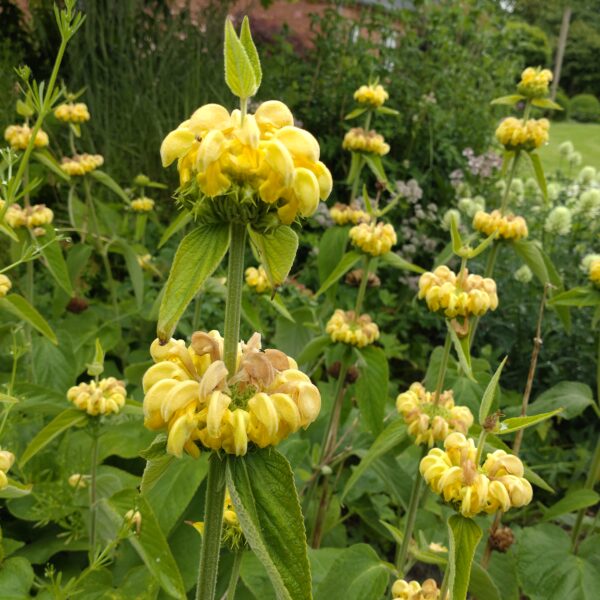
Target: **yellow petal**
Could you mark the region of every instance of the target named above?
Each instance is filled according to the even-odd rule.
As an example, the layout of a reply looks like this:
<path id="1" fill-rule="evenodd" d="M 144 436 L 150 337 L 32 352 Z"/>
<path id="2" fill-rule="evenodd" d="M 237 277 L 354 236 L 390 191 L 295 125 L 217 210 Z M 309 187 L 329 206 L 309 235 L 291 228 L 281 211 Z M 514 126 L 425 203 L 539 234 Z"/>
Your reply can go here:
<path id="1" fill-rule="evenodd" d="M 324 163 L 318 161 L 314 166 L 310 166 L 312 171 L 316 176 L 319 184 L 320 195 L 320 199 L 324 201 L 328 198 L 332 190 L 333 184 L 331 173 Z"/>
<path id="2" fill-rule="evenodd" d="M 285 422 L 289 429 L 293 432 L 297 431 L 300 427 L 301 421 L 300 413 L 296 405 L 288 394 L 279 393 L 271 394 L 271 398 L 279 415 L 281 421 Z"/>
<path id="3" fill-rule="evenodd" d="M 260 136 L 260 132 L 254 116 L 252 115 L 246 115 L 242 125 L 235 132 L 235 136 L 242 144 L 251 148 L 257 148 Z"/>
<path id="4" fill-rule="evenodd" d="M 167 452 L 177 457 L 181 457 L 182 455 L 184 446 L 187 442 L 190 435 L 195 427 L 195 422 L 193 416 L 186 413 L 176 419 L 171 427 L 170 427 L 167 440 Z"/>
<path id="5" fill-rule="evenodd" d="M 202 170 L 206 171 L 208 167 L 218 160 L 226 149 L 226 139 L 222 132 L 218 130 L 211 130 L 201 142 L 198 154 L 198 160 L 202 166 Z"/>
<path id="6" fill-rule="evenodd" d="M 278 215 L 282 223 L 287 225 L 293 222 L 296 216 L 298 209 L 298 202 L 295 198 L 293 201 L 289 201 L 284 205 L 278 208 Z"/>
<path id="7" fill-rule="evenodd" d="M 315 212 L 319 204 L 320 196 L 319 184 L 315 175 L 309 169 L 303 168 L 299 168 L 295 170 L 293 186 L 294 191 L 298 199 L 299 207 L 299 213 L 303 216 L 310 216 Z"/>
<path id="8" fill-rule="evenodd" d="M 285 145 L 277 140 L 274 140 L 266 144 L 265 151 L 265 160 L 268 164 L 282 179 L 282 185 L 286 187 L 291 184 L 294 174 L 294 164 L 291 156 Z"/>
<path id="9" fill-rule="evenodd" d="M 195 136 L 193 132 L 187 128 L 181 127 L 169 133 L 162 142 L 160 150 L 161 159 L 163 167 L 167 167 L 175 160 L 185 155 L 191 148 L 195 140 Z"/>
<path id="10" fill-rule="evenodd" d="M 275 138 L 284 144 L 292 155 L 294 159 L 303 159 L 312 162 L 317 162 L 319 158 L 320 149 L 317 141 L 312 134 L 302 129 L 291 126 L 287 126 L 275 132 Z"/>
<path id="11" fill-rule="evenodd" d="M 170 361 L 163 361 L 150 367 L 143 376 L 142 384 L 144 392 L 146 393 L 151 389 L 153 385 L 164 379 L 174 379 L 180 381 L 188 380 L 188 376 L 186 373 L 177 363 Z"/>
<path id="12" fill-rule="evenodd" d="M 245 410 L 239 409 L 234 410 L 231 416 L 231 424 L 233 429 L 233 433 L 235 452 L 236 456 L 241 456 L 245 455 L 247 451 L 248 439 L 247 431 L 248 425 L 249 415 Z"/>
<path id="13" fill-rule="evenodd" d="M 174 385 L 164 399 L 161 406 L 161 415 L 164 421 L 168 422 L 173 414 L 178 410 L 193 402 L 197 402 L 199 385 L 197 381 L 187 380 Z"/>
<path id="14" fill-rule="evenodd" d="M 215 391 L 211 395 L 209 400 L 207 418 L 207 427 L 208 435 L 214 438 L 218 437 L 220 434 L 221 425 L 224 413 L 231 402 L 231 398 L 219 391 Z"/>
<path id="15" fill-rule="evenodd" d="M 195 133 L 203 137 L 209 131 L 215 129 L 226 129 L 232 126 L 230 114 L 222 105 L 211 103 L 202 106 L 194 112 L 189 121 L 191 130 Z"/>
<path id="16" fill-rule="evenodd" d="M 265 428 L 269 437 L 272 437 L 277 431 L 279 424 L 279 420 L 277 412 L 271 398 L 266 393 L 258 393 L 248 401 L 248 409 Z"/>
<path id="17" fill-rule="evenodd" d="M 264 133 L 275 129 L 280 129 L 286 126 L 293 126 L 293 116 L 289 108 L 283 103 L 279 101 L 273 100 L 262 103 L 256 111 L 255 116 L 257 122 L 260 128 Z"/>

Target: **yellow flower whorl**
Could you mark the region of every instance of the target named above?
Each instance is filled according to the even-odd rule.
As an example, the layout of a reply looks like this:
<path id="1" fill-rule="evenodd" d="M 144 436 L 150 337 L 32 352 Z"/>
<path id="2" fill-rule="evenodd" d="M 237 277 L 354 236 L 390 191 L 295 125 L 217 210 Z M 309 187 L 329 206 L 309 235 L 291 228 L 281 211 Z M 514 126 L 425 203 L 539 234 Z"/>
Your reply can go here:
<path id="1" fill-rule="evenodd" d="M 85 153 L 84 154 L 76 155 L 70 158 L 64 157 L 60 165 L 61 169 L 70 176 L 82 176 L 98 168 L 103 165 L 104 159 L 102 155 L 93 155 Z"/>
<path id="2" fill-rule="evenodd" d="M 241 112 L 236 109 L 231 114 L 220 104 L 207 104 L 196 110 L 194 114 L 166 136 L 161 147 L 162 164 L 166 167 L 177 159 L 181 185 L 185 185 L 195 179 L 201 193 L 210 198 L 222 196 L 239 187 L 250 188 L 255 196 L 265 203 L 276 207 L 281 222 L 289 224 L 299 215 L 306 218 L 316 211 L 320 200 L 328 198 L 332 188 L 332 177 L 326 166 L 319 160 L 320 152 L 318 141 L 309 132 L 294 126 L 293 115 L 286 105 L 278 101 L 268 101 L 261 104 L 254 115 L 247 113 L 242 121 Z"/>
<path id="3" fill-rule="evenodd" d="M 29 126 L 24 124 L 25 125 L 13 125 L 9 126 L 5 129 L 4 136 L 5 140 L 9 142 L 13 150 L 25 150 L 28 146 L 32 134 L 32 130 Z M 34 140 L 34 148 L 42 148 L 48 146 L 49 142 L 48 135 L 41 129 L 39 129 Z"/>
<path id="4" fill-rule="evenodd" d="M 526 121 L 512 117 L 508 117 L 501 122 L 496 131 L 496 138 L 508 151 L 523 150 L 529 152 L 540 147 L 548 142 L 550 122 L 546 119 L 529 119 Z"/>
<path id="5" fill-rule="evenodd" d="M 15 457 L 13 453 L 9 451 L 5 450 L 0 450 L 0 490 L 4 489 L 8 484 L 7 472 L 8 472 L 14 463 Z"/>
<path id="6" fill-rule="evenodd" d="M 84 411 L 93 416 L 104 415 L 109 415 L 113 413 L 118 413 L 125 403 L 126 394 L 126 390 L 123 382 L 113 377 L 101 379 L 97 382 L 93 380 L 88 383 L 82 383 L 69 389 L 67 393 L 68 400 L 74 403 L 77 408 Z"/>
<path id="7" fill-rule="evenodd" d="M 419 300 L 424 298 L 430 311 L 443 313 L 448 318 L 476 316 L 481 316 L 489 310 L 495 310 L 498 305 L 498 299 L 495 280 L 471 274 L 465 269 L 462 281 L 446 265 L 438 266 L 433 272 L 426 272 L 419 278 Z"/>
<path id="8" fill-rule="evenodd" d="M 88 485 L 87 480 L 87 476 L 79 473 L 75 473 L 70 475 L 68 479 L 68 485 L 76 489 L 85 489 Z"/>
<path id="9" fill-rule="evenodd" d="M 19 205 L 15 203 L 8 207 L 4 216 L 5 221 L 14 229 L 25 227 L 32 229 L 51 224 L 53 220 L 54 215 L 53 211 L 44 204 L 38 204 L 23 208 Z M 0 210 L 4 204 L 0 199 Z"/>
<path id="10" fill-rule="evenodd" d="M 155 363 L 143 377 L 145 426 L 152 430 L 168 430 L 167 452 L 180 457 L 184 450 L 193 456 L 199 456 L 198 442 L 204 448 L 220 450 L 240 456 L 246 454 L 250 442 L 262 448 L 277 444 L 302 427 L 306 429 L 317 417 L 321 406 L 320 394 L 307 375 L 298 370 L 295 361 L 278 350 L 261 350 L 260 335 L 255 333 L 248 342 L 239 344 L 238 365 L 235 373 L 230 376 L 223 361 L 223 339 L 217 331 L 194 333 L 190 347 L 181 340 L 171 340 L 162 346 L 157 339 L 151 346 L 151 353 Z"/>
<path id="11" fill-rule="evenodd" d="M 370 221 L 371 217 L 367 212 L 353 205 L 348 205 L 337 202 L 329 211 L 332 219 L 337 225 L 345 225 L 349 223 L 356 224 L 364 222 L 366 223 Z"/>
<path id="12" fill-rule="evenodd" d="M 439 600 L 441 596 L 441 590 L 438 589 L 436 581 L 432 579 L 425 580 L 422 585 L 416 580 L 409 581 L 402 579 L 397 579 L 392 586 L 392 600 Z"/>
<path id="13" fill-rule="evenodd" d="M 259 294 L 272 290 L 272 286 L 269 281 L 267 274 L 263 266 L 262 265 L 257 268 L 251 266 L 245 270 L 245 280 L 248 286 L 254 289 Z"/>
<path id="14" fill-rule="evenodd" d="M 12 287 L 12 283 L 8 276 L 4 275 L 5 274 L 0 274 L 0 298 L 4 298 L 8 293 Z"/>
<path id="15" fill-rule="evenodd" d="M 523 466 L 519 458 L 499 450 L 487 455 L 485 463 L 479 469 L 476 463 L 477 449 L 472 439 L 468 439 L 461 433 L 456 432 L 449 435 L 444 442 L 445 451 L 434 447 L 420 462 L 420 473 L 433 491 L 443 497 L 445 502 L 453 504 L 458 511 L 466 517 L 470 517 L 482 512 L 491 513 L 501 510 L 505 512 L 512 507 L 521 507 L 531 502 L 533 492 L 530 484 L 523 476 Z"/>
<path id="16" fill-rule="evenodd" d="M 151 212 L 154 208 L 155 202 L 150 198 L 143 196 L 131 201 L 131 209 L 135 212 L 142 213 L 146 213 Z"/>
<path id="17" fill-rule="evenodd" d="M 376 323 L 374 323 L 369 315 L 365 314 L 359 316 L 353 311 L 344 311 L 341 309 L 336 309 L 326 326 L 326 331 L 334 342 L 340 342 L 362 348 L 375 342 L 379 337 L 379 329 Z"/>
<path id="18" fill-rule="evenodd" d="M 360 104 L 366 105 L 373 108 L 377 108 L 383 105 L 389 98 L 389 94 L 381 84 L 373 85 L 362 85 L 354 92 L 354 99 Z"/>
<path id="19" fill-rule="evenodd" d="M 453 392 L 449 390 L 443 392 L 440 397 L 440 401 L 436 403 L 435 392 L 428 392 L 420 382 L 414 382 L 408 390 L 398 395 L 396 405 L 398 412 L 402 414 L 404 419 L 408 426 L 408 431 L 415 439 L 415 445 L 426 444 L 431 448 L 436 441 L 444 441 L 449 434 L 457 431 L 465 435 L 473 422 L 473 416 L 467 406 L 455 406 Z"/>
<path id="20" fill-rule="evenodd" d="M 596 286 L 600 287 L 600 258 L 591 261 L 589 267 L 589 280 Z"/>
<path id="21" fill-rule="evenodd" d="M 512 215 L 504 215 L 498 210 L 493 210 L 490 214 L 479 209 L 474 216 L 473 221 L 473 228 L 488 236 L 498 231 L 498 238 L 518 241 L 528 236 L 528 229 L 526 221 L 523 217 Z"/>
<path id="22" fill-rule="evenodd" d="M 351 128 L 345 135 L 342 145 L 344 149 L 354 152 L 362 152 L 374 154 L 381 156 L 385 155 L 390 152 L 390 147 L 385 141 L 384 137 L 373 130 L 366 131 L 362 128 Z"/>
<path id="23" fill-rule="evenodd" d="M 84 103 L 64 103 L 56 107 L 54 114 L 57 120 L 67 123 L 81 124 L 90 120 L 90 114 L 87 105 Z"/>
<path id="24" fill-rule="evenodd" d="M 521 79 L 517 87 L 517 91 L 528 98 L 541 98 L 547 96 L 549 92 L 549 83 L 553 80 L 553 75 L 551 71 L 547 69 L 528 67 L 522 72 Z"/>
<path id="25" fill-rule="evenodd" d="M 349 237 L 353 245 L 359 248 L 364 252 L 373 256 L 379 256 L 390 251 L 392 247 L 397 241 L 396 233 L 392 225 L 381 222 L 375 223 L 361 223 L 351 228 L 349 232 Z"/>

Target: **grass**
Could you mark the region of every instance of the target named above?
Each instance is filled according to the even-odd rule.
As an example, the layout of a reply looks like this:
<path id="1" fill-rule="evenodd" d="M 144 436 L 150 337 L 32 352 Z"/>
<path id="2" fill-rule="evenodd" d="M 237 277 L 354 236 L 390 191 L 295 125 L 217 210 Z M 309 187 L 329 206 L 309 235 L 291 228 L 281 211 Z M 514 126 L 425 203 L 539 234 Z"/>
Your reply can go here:
<path id="1" fill-rule="evenodd" d="M 552 122 L 550 130 L 550 143 L 539 151 L 546 174 L 552 174 L 559 166 L 560 162 L 559 145 L 565 141 L 570 140 L 573 144 L 576 151 L 582 154 L 582 166 L 590 165 L 600 169 L 600 124 L 588 124 L 572 122 Z"/>

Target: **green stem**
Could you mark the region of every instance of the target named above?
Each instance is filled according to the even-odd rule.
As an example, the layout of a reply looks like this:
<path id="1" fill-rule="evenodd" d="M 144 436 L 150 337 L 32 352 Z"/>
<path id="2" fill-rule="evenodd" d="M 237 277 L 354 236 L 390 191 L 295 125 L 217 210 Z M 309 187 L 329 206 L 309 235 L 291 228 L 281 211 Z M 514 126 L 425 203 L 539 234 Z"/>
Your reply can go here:
<path id="1" fill-rule="evenodd" d="M 236 372 L 239 338 L 244 267 L 244 259 L 246 239 L 246 226 L 239 223 L 231 223 L 230 230 L 230 241 L 227 283 L 227 299 L 225 311 L 224 342 L 224 362 L 231 377 Z"/>
<path id="2" fill-rule="evenodd" d="M 98 440 L 95 422 L 92 426 L 92 438 L 91 453 L 90 476 L 89 501 L 90 509 L 90 537 L 89 560 L 90 565 L 93 563 L 96 551 L 96 525 L 97 475 Z"/>
<path id="3" fill-rule="evenodd" d="M 396 559 L 396 567 L 401 577 L 404 573 L 410 543 L 414 529 L 416 519 L 423 481 L 419 469 L 420 460 L 426 455 L 428 449 L 427 445 L 423 445 L 421 451 L 421 456 L 417 465 L 417 472 L 414 480 L 410 498 L 409 505 L 406 515 L 406 521 L 403 540 L 400 548 L 397 552 Z"/>
<path id="4" fill-rule="evenodd" d="M 226 462 L 216 452 L 212 452 L 209 461 L 209 466 L 207 478 L 207 485 L 204 520 L 204 527 L 196 591 L 196 600 L 214 600 L 217 580 L 218 566 L 220 553 L 222 525 L 224 508 L 224 502 L 226 489 L 225 482 L 225 472 Z"/>
<path id="5" fill-rule="evenodd" d="M 485 440 L 488 434 L 488 432 L 483 428 L 478 439 L 477 446 L 477 451 L 475 463 L 477 469 L 479 467 L 485 443 Z"/>
<path id="6" fill-rule="evenodd" d="M 234 555 L 234 560 L 233 564 L 230 578 L 227 591 L 226 600 L 234 600 L 237 584 L 238 583 L 240 570 L 243 553 L 240 549 Z"/>
<path id="7" fill-rule="evenodd" d="M 520 157 L 520 150 L 516 150 L 506 181 L 506 186 L 501 203 L 500 212 L 504 214 L 508 206 L 510 195 L 510 188 L 516 172 L 516 168 Z"/>
<path id="8" fill-rule="evenodd" d="M 451 337 L 449 332 L 447 332 L 443 349 L 443 352 L 437 379 L 434 398 L 436 404 L 438 403 L 442 393 L 446 373 L 449 360 L 451 345 Z"/>
<path id="9" fill-rule="evenodd" d="M 366 293 L 372 259 L 370 256 L 366 256 L 364 262 L 363 272 L 360 284 L 357 295 L 355 307 L 355 311 L 356 317 L 360 316 Z"/>
<path id="10" fill-rule="evenodd" d="M 449 575 L 450 571 L 449 564 L 447 564 L 444 574 L 441 587 L 440 590 L 440 596 L 439 596 L 441 600 L 446 600 L 446 596 L 448 591 L 449 581 Z"/>
<path id="11" fill-rule="evenodd" d="M 362 167 L 363 166 L 359 165 L 356 178 L 355 178 L 352 186 L 350 200 L 350 204 L 354 203 L 353 202 L 356 198 L 358 194 L 360 185 L 360 174 Z M 360 156 L 359 159 L 362 163 L 362 156 Z"/>

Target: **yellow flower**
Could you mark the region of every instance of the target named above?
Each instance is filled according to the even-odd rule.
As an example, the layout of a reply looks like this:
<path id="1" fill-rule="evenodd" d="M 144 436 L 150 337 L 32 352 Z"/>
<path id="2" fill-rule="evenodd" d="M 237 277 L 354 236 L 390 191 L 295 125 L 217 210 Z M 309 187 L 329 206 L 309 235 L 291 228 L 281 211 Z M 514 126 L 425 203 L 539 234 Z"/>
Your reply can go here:
<path id="1" fill-rule="evenodd" d="M 71 176 L 82 176 L 102 166 L 104 162 L 104 158 L 100 155 L 92 155 L 85 153 L 80 155 L 76 155 L 71 158 L 63 157 L 60 167 L 65 173 Z"/>
<path id="2" fill-rule="evenodd" d="M 420 276 L 418 299 L 425 299 L 430 311 L 443 313 L 448 318 L 476 316 L 481 316 L 489 310 L 495 310 L 499 304 L 494 280 L 471 274 L 465 269 L 460 278 L 446 266 L 438 266 L 433 272 L 427 272 Z"/>
<path id="3" fill-rule="evenodd" d="M 366 223 L 370 221 L 371 217 L 367 212 L 354 205 L 348 205 L 337 202 L 330 210 L 330 216 L 337 225 L 345 225 L 349 223 L 356 224 L 364 222 Z"/>
<path id="4" fill-rule="evenodd" d="M 167 452 L 180 457 L 184 450 L 193 456 L 198 456 L 200 452 L 197 443 L 204 447 L 240 456 L 246 454 L 249 442 L 261 447 L 277 444 L 300 428 L 307 428 L 316 418 L 320 410 L 321 401 L 319 392 L 306 375 L 298 370 L 294 360 L 277 350 L 261 350 L 260 335 L 255 333 L 248 342 L 239 344 L 237 372 L 229 374 L 223 361 L 223 339 L 218 332 L 195 332 L 188 348 L 182 340 L 172 340 L 163 345 L 156 340 L 151 347 L 151 354 L 156 364 L 149 368 L 143 378 L 145 426 L 153 430 L 168 430 Z"/>
<path id="5" fill-rule="evenodd" d="M 222 544 L 227 546 L 230 550 L 234 551 L 239 550 L 241 546 L 246 542 L 229 492 L 226 488 L 224 503 L 223 519 L 222 540 Z M 202 536 L 204 533 L 204 522 L 193 522 L 193 526 Z"/>
<path id="6" fill-rule="evenodd" d="M 4 134 L 5 140 L 9 142 L 13 150 L 25 150 L 28 146 L 32 133 L 32 131 L 28 125 L 24 124 L 25 125 L 12 125 L 7 127 Z M 47 146 L 49 143 L 48 135 L 41 129 L 39 129 L 36 135 L 34 143 L 34 148 L 41 148 Z"/>
<path id="7" fill-rule="evenodd" d="M 428 444 L 431 448 L 436 441 L 444 441 L 449 434 L 456 431 L 465 434 L 473 423 L 473 416 L 468 408 L 464 406 L 455 406 L 452 390 L 444 391 L 440 396 L 439 402 L 436 402 L 435 393 L 429 392 L 418 382 L 414 382 L 407 391 L 400 394 L 396 400 L 396 408 L 403 416 L 408 426 L 408 432 L 415 437 L 415 445 Z"/>
<path id="8" fill-rule="evenodd" d="M 87 105 L 84 103 L 64 103 L 56 107 L 54 113 L 55 117 L 61 122 L 79 124 L 90 120 L 90 116 Z"/>
<path id="9" fill-rule="evenodd" d="M 147 197 L 143 196 L 131 201 L 131 209 L 136 212 L 141 213 L 145 213 L 150 212 L 153 210 L 155 202 L 151 199 Z"/>
<path id="10" fill-rule="evenodd" d="M 14 229 L 25 227 L 33 229 L 51 224 L 54 216 L 53 211 L 43 204 L 32 205 L 28 207 L 22 208 L 17 204 L 12 204 L 7 210 L 5 214 L 5 221 Z"/>
<path id="11" fill-rule="evenodd" d="M 12 283 L 8 276 L 4 275 L 5 274 L 0 274 L 0 298 L 4 298 L 8 293 L 12 287 Z"/>
<path id="12" fill-rule="evenodd" d="M 10 469 L 14 463 L 15 457 L 13 453 L 5 450 L 0 450 L 0 491 L 8 485 L 8 479 L 6 474 Z"/>
<path id="13" fill-rule="evenodd" d="M 541 98 L 547 96 L 549 92 L 549 83 L 553 80 L 553 75 L 551 71 L 547 69 L 528 67 L 522 72 L 521 79 L 517 87 L 518 93 L 529 98 Z"/>
<path id="14" fill-rule="evenodd" d="M 392 586 L 392 600 L 438 600 L 441 593 L 437 586 L 437 583 L 432 579 L 425 580 L 422 585 L 418 582 L 414 580 L 409 582 L 403 579 L 397 579 Z"/>
<path id="15" fill-rule="evenodd" d="M 353 245 L 359 248 L 364 252 L 373 256 L 379 256 L 390 251 L 392 247 L 397 241 L 397 237 L 394 229 L 392 225 L 381 222 L 375 223 L 361 223 L 351 228 L 349 232 L 349 237 Z"/>
<path id="16" fill-rule="evenodd" d="M 85 411 L 92 416 L 107 415 L 114 413 L 118 413 L 125 403 L 126 391 L 124 384 L 120 381 L 113 377 L 108 377 L 100 380 L 97 382 L 93 380 L 88 383 L 82 383 L 69 389 L 67 393 L 67 398 L 79 409 Z"/>
<path id="17" fill-rule="evenodd" d="M 504 215 L 498 210 L 493 210 L 490 214 L 479 209 L 474 216 L 473 223 L 473 227 L 487 236 L 497 232 L 500 238 L 508 239 L 517 241 L 528 236 L 528 231 L 527 224 L 524 218 L 520 216 L 511 215 Z"/>
<path id="18" fill-rule="evenodd" d="M 124 516 L 124 520 L 129 529 L 134 528 L 137 535 L 140 533 L 142 524 L 142 516 L 139 510 L 129 509 Z"/>
<path id="19" fill-rule="evenodd" d="M 167 166 L 177 159 L 181 185 L 187 185 L 194 177 L 202 194 L 211 198 L 228 194 L 236 189 L 249 188 L 257 198 L 276 208 L 282 222 L 290 223 L 299 215 L 305 217 L 314 213 L 320 200 L 326 200 L 332 188 L 332 178 L 328 169 L 319 159 L 320 151 L 318 142 L 310 133 L 293 125 L 293 116 L 286 105 L 277 101 L 269 101 L 262 104 L 253 115 L 247 113 L 243 119 L 239 109 L 230 113 L 219 104 L 210 104 L 200 107 L 192 116 L 164 139 L 161 148 L 162 166 Z"/>
<path id="20" fill-rule="evenodd" d="M 336 309 L 326 326 L 326 331 L 334 342 L 340 342 L 362 348 L 375 342 L 379 337 L 379 329 L 376 323 L 374 323 L 369 315 L 365 314 L 359 316 L 353 311 L 344 311 L 340 309 Z"/>
<path id="21" fill-rule="evenodd" d="M 549 130 L 550 124 L 547 119 L 529 119 L 526 121 L 512 117 L 508 117 L 501 122 L 496 131 L 496 137 L 501 144 L 509 151 L 522 150 L 529 152 L 538 148 L 547 143 L 549 138 Z"/>
<path id="22" fill-rule="evenodd" d="M 272 287 L 267 276 L 265 269 L 260 265 L 258 268 L 252 267 L 247 268 L 245 272 L 245 280 L 248 286 L 254 289 L 258 294 L 263 293 L 272 289 Z"/>
<path id="23" fill-rule="evenodd" d="M 344 149 L 354 152 L 362 152 L 374 154 L 381 156 L 385 155 L 390 152 L 390 147 L 385 141 L 384 137 L 373 130 L 366 131 L 362 128 L 352 128 L 345 135 L 342 145 Z"/>
<path id="24" fill-rule="evenodd" d="M 79 473 L 75 473 L 68 477 L 68 482 L 70 486 L 76 489 L 83 489 L 87 487 L 87 480 L 86 476 Z"/>
<path id="25" fill-rule="evenodd" d="M 354 94 L 354 99 L 360 104 L 375 108 L 382 106 L 389 97 L 388 92 L 382 87 L 384 86 L 377 84 L 379 85 L 362 85 Z"/>
<path id="26" fill-rule="evenodd" d="M 600 287 L 600 257 L 591 261 L 589 267 L 589 278 L 592 283 L 593 284 Z"/>

